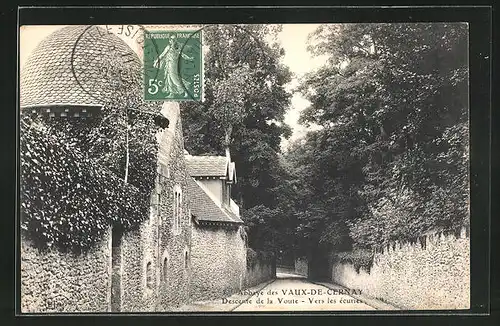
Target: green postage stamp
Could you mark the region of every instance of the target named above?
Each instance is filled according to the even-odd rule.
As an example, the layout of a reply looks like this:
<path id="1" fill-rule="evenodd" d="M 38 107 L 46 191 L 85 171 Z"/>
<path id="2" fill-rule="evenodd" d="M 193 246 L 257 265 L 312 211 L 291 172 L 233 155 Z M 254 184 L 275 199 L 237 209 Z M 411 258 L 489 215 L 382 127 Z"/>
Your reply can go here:
<path id="1" fill-rule="evenodd" d="M 201 30 L 173 30 L 171 31 L 150 31 L 145 33 L 144 54 L 144 84 L 145 100 L 202 101 L 203 74 L 202 59 L 202 45 Z"/>

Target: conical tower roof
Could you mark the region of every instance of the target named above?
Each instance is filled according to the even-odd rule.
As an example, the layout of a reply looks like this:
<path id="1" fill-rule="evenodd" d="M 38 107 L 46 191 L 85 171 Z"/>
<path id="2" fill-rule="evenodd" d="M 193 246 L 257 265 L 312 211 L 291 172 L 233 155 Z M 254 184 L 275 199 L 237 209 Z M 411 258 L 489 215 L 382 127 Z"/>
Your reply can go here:
<path id="1" fill-rule="evenodd" d="M 69 106 L 73 105 L 78 106 L 86 105 L 95 106 L 102 106 L 123 98 L 124 91 L 140 97 L 142 84 L 141 65 L 139 58 L 127 44 L 117 36 L 97 26 L 69 26 L 56 31 L 40 42 L 28 59 L 21 73 L 20 84 L 20 108 L 33 107 L 40 107 L 58 105 Z"/>

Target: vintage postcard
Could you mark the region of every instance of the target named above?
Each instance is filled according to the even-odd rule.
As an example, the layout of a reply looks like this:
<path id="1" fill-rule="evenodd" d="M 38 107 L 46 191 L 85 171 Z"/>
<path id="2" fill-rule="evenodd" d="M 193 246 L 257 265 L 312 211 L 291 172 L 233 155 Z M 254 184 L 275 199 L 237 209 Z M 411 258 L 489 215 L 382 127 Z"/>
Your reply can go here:
<path id="1" fill-rule="evenodd" d="M 468 23 L 392 23 L 125 25 L 24 25 L 19 27 L 20 102 L 20 313 L 149 313 L 337 311 L 408 310 L 466 310 L 470 308 L 469 110 Z"/>

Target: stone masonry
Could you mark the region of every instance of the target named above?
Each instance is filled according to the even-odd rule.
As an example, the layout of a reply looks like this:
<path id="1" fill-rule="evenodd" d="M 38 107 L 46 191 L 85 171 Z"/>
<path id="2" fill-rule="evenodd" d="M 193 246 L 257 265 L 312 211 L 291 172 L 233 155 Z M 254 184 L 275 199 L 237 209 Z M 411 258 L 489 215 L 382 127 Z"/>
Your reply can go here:
<path id="1" fill-rule="evenodd" d="M 228 296 L 240 290 L 244 287 L 244 283 L 246 270 L 246 247 L 241 235 L 240 226 L 236 229 L 232 229 L 217 227 L 200 227 L 196 226 L 193 228 L 192 251 L 193 272 L 192 287 L 192 296 L 193 300 L 199 300 L 220 298 Z"/>
<path id="2" fill-rule="evenodd" d="M 336 283 L 352 289 L 361 289 L 363 293 L 374 298 L 380 299 L 403 309 L 468 309 L 470 305 L 470 239 L 466 234 L 466 230 L 462 229 L 460 236 L 446 235 L 439 233 L 428 235 L 424 243 L 408 243 L 394 244 L 385 249 L 384 252 L 375 254 L 373 266 L 369 272 L 362 267 L 358 273 L 351 264 L 334 264 L 332 268 L 332 280 Z"/>
<path id="3" fill-rule="evenodd" d="M 231 185 L 236 182 L 235 164 L 229 160 L 222 166 L 225 176 L 216 175 L 211 176 L 216 186 L 221 179 L 224 185 L 217 195 L 221 202 L 217 203 L 199 187 L 197 199 L 203 199 L 195 203 L 191 191 L 194 181 L 188 171 L 178 102 L 163 102 L 162 113 L 169 121 L 168 128 L 158 133 L 159 151 L 157 167 L 159 174 L 151 199 L 151 213 L 138 228 L 120 235 L 117 230 L 109 230 L 100 242 L 87 253 L 79 255 L 63 253 L 56 250 L 41 251 L 33 246 L 27 239 L 21 238 L 21 302 L 22 312 L 124 312 L 169 311 L 194 299 L 204 297 L 221 297 L 242 289 L 245 283 L 246 263 L 245 236 L 238 206 L 230 199 Z M 69 107 L 91 106 L 100 109 L 103 104 L 109 102 L 105 88 L 93 87 L 100 96 L 91 96 L 73 79 L 71 60 L 75 42 L 87 27 L 83 26 L 70 26 L 55 32 L 41 42 L 30 57 L 22 73 L 21 84 L 21 107 L 33 109 L 61 105 Z M 81 39 L 78 45 L 79 54 L 74 58 L 76 66 L 86 71 L 89 81 L 98 76 L 103 53 L 112 45 L 122 53 L 130 54 L 139 67 L 141 61 L 123 40 L 111 34 L 107 34 L 95 45 L 90 38 Z M 215 157 L 212 163 L 226 162 L 226 157 Z M 91 59 L 92 64 L 80 66 L 84 59 Z M 204 189 L 216 189 L 208 181 Z M 191 210 L 197 210 L 198 221 Z M 201 173 L 205 173 L 205 166 L 201 165 Z"/>
<path id="4" fill-rule="evenodd" d="M 102 241 L 86 254 L 76 255 L 69 253 L 63 253 L 57 250 L 50 250 L 42 252 L 36 248 L 25 238 L 21 238 L 21 312 L 26 313 L 49 312 L 83 312 L 108 311 L 110 307 L 110 272 L 109 268 L 111 256 L 111 243 L 110 232 L 107 232 Z"/>
<path id="5" fill-rule="evenodd" d="M 191 225 L 186 187 L 186 172 L 181 122 L 179 116 L 179 108 L 177 103 L 166 103 L 163 108 L 163 113 L 170 120 L 169 128 L 158 135 L 160 142 L 159 169 L 159 176 L 157 186 L 153 196 L 159 196 L 152 201 L 151 215 L 138 231 L 124 235 L 122 251 L 123 263 L 122 281 L 123 287 L 123 302 L 122 311 L 163 311 L 188 302 L 191 267 L 190 261 L 191 247 Z M 174 189 L 178 185 L 185 195 L 182 201 L 182 213 L 180 231 L 174 228 L 174 216 L 173 212 L 174 202 Z M 148 267 L 151 269 L 151 278 L 149 286 L 147 282 Z M 160 209 L 157 209 L 159 203 Z"/>

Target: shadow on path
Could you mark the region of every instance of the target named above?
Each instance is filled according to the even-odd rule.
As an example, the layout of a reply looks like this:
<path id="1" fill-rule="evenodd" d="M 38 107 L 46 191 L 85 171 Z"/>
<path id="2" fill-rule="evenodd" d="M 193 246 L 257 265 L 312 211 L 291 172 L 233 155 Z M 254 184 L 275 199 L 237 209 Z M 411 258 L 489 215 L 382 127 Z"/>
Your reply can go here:
<path id="1" fill-rule="evenodd" d="M 297 274 L 288 272 L 276 272 L 276 279 L 306 279 L 306 277 L 302 275 Z"/>

